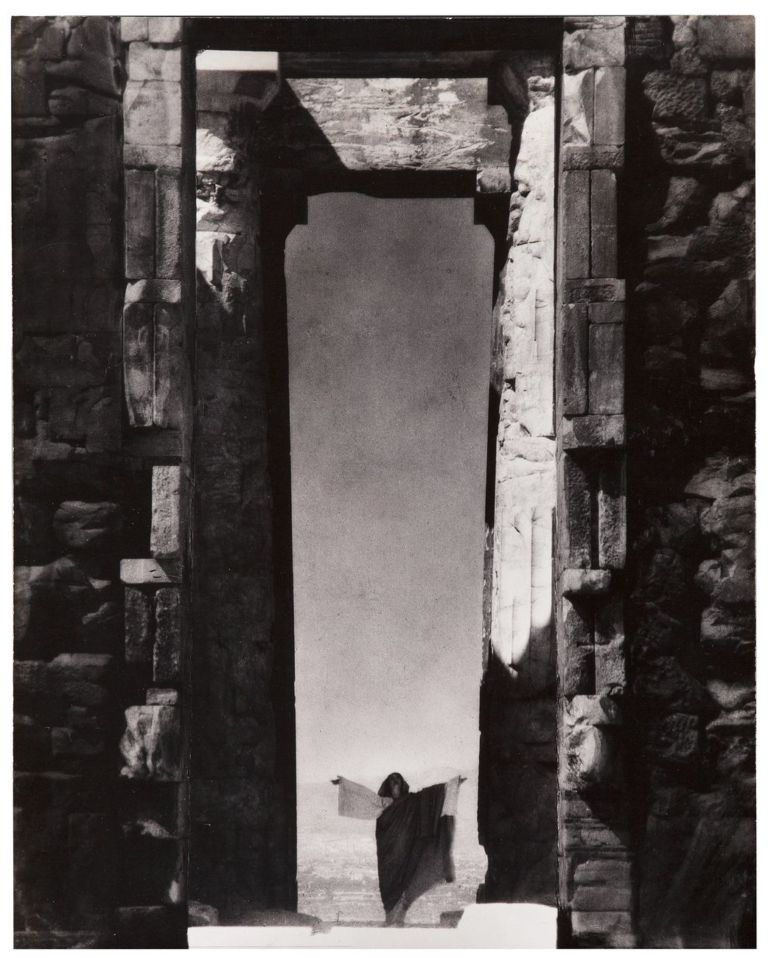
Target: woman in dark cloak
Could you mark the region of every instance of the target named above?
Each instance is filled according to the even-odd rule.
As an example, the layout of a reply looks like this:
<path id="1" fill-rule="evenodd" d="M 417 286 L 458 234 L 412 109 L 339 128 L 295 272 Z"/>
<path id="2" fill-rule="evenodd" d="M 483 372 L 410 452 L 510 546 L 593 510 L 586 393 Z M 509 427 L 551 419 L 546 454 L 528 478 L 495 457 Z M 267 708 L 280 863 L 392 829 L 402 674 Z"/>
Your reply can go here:
<path id="1" fill-rule="evenodd" d="M 465 779 L 459 775 L 447 782 L 430 786 L 413 793 L 401 773 L 393 772 L 384 780 L 377 793 L 340 776 L 331 782 L 339 787 L 339 815 L 358 818 L 375 818 L 379 885 L 388 925 L 403 925 L 406 912 L 415 899 L 442 881 L 453 882 L 455 878 L 452 849 L 459 786 Z"/>

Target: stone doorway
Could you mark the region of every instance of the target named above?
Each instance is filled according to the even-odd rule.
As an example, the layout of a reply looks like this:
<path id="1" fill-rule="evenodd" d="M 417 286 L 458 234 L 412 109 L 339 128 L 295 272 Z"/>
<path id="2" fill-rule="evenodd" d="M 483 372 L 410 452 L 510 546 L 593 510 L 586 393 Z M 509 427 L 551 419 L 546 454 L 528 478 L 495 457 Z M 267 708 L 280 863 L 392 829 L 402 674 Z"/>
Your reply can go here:
<path id="1" fill-rule="evenodd" d="M 283 73 L 247 69 L 248 55 L 209 51 L 199 55 L 197 76 L 198 296 L 196 439 L 196 634 L 193 645 L 194 716 L 192 729 L 190 898 L 217 906 L 223 923 L 235 923 L 251 910 L 296 909 L 296 750 L 288 345 L 284 262 L 286 238 L 296 224 L 306 222 L 307 197 L 330 190 L 355 190 L 360 182 L 377 195 L 419 195 L 428 181 L 430 194 L 473 197 L 476 222 L 488 225 L 494 239 L 493 327 L 489 382 L 483 618 L 477 653 L 485 674 L 481 694 L 478 826 L 489 865 L 480 900 L 554 902 L 556 883 L 555 663 L 552 612 L 552 519 L 554 507 L 554 59 L 547 53 L 509 51 L 465 57 L 432 58 L 429 76 L 420 75 L 424 57 L 404 55 L 388 73 L 381 59 L 282 57 Z M 223 719 L 216 728 L 208 720 L 213 712 Z"/>

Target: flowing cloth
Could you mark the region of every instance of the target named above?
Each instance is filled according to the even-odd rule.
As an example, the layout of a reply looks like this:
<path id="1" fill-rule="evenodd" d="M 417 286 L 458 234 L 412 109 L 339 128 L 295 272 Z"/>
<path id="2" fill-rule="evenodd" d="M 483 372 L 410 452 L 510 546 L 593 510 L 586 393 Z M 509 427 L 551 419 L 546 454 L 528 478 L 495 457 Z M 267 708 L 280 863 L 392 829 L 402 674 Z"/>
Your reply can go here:
<path id="1" fill-rule="evenodd" d="M 455 874 L 452 852 L 459 781 L 458 777 L 449 782 L 430 786 L 396 800 L 380 797 L 365 787 L 341 778 L 339 796 L 339 814 L 360 818 L 376 818 L 376 834 L 379 888 L 385 911 L 390 912 L 402 898 L 407 907 L 418 897 L 441 882 L 454 882 Z"/>

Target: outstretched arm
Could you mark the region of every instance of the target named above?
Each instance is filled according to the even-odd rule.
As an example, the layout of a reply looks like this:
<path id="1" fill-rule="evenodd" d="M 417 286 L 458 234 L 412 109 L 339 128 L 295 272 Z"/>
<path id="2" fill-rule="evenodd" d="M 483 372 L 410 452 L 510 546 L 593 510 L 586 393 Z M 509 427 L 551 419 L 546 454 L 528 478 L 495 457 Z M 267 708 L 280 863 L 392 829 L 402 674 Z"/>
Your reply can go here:
<path id="1" fill-rule="evenodd" d="M 338 784 L 339 790 L 338 813 L 343 816 L 361 819 L 376 819 L 392 800 L 388 798 L 381 797 L 366 787 L 338 775 L 337 779 L 331 780 L 332 784 Z"/>
<path id="2" fill-rule="evenodd" d="M 467 780 L 466 777 L 458 775 L 445 783 L 445 794 L 442 812 L 442 816 L 456 816 L 457 812 L 458 797 L 461 784 Z"/>

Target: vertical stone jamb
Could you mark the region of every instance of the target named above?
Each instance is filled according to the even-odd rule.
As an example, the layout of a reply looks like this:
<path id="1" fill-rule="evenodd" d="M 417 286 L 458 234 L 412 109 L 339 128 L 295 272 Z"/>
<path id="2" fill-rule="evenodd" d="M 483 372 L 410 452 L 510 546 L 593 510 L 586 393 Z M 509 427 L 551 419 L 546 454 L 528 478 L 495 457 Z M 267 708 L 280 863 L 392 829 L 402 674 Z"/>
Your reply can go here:
<path id="1" fill-rule="evenodd" d="M 624 161 L 625 27 L 624 17 L 567 17 L 564 37 L 560 158 L 557 377 L 558 552 L 556 562 L 558 661 L 559 784 L 559 905 L 567 940 L 579 946 L 632 947 L 634 939 L 626 787 L 623 777 L 623 699 L 626 686 L 622 582 L 626 548 L 624 385 L 624 284 L 617 247 L 617 182 Z"/>
<path id="2" fill-rule="evenodd" d="M 183 73 L 188 56 L 181 17 L 123 17 L 122 30 L 127 77 L 124 99 L 125 241 L 125 293 L 123 315 L 123 380 L 128 429 L 123 446 L 145 474 L 151 520 L 147 557 L 122 561 L 121 578 L 126 588 L 125 621 L 126 659 L 130 666 L 130 694 L 121 746 L 124 854 L 142 889 L 129 888 L 117 913 L 118 940 L 122 947 L 170 945 L 185 947 L 187 910 L 186 735 L 182 709 L 187 709 L 185 621 L 189 575 L 187 555 L 187 494 L 190 415 L 189 408 L 190 278 L 183 233 L 184 208 L 191 200 L 187 172 L 191 159 L 188 141 L 189 116 L 184 112 Z"/>
<path id="3" fill-rule="evenodd" d="M 280 496 L 290 496 L 290 476 L 274 476 L 274 445 L 271 438 L 271 378 L 282 373 L 271 368 L 275 323 L 265 320 L 263 276 L 270 264 L 263 233 L 276 224 L 263 222 L 256 157 L 260 119 L 279 89 L 276 71 L 264 71 L 256 56 L 253 70 L 248 70 L 249 52 L 203 51 L 197 58 L 196 190 L 197 194 L 196 261 L 197 289 L 195 447 L 195 637 L 193 653 L 194 710 L 192 740 L 190 897 L 218 909 L 222 923 L 237 923 L 246 913 L 273 908 L 295 908 L 295 798 L 280 769 L 284 763 L 295 777 L 295 758 L 281 736 L 282 710 L 293 707 L 292 673 L 285 690 L 278 663 L 287 648 L 293 655 L 293 636 L 280 629 L 276 515 Z"/>
<path id="4" fill-rule="evenodd" d="M 513 188 L 507 224 L 507 249 L 498 279 L 491 374 L 489 428 L 496 427 L 489 446 L 489 479 L 493 484 L 487 527 L 484 624 L 484 673 L 481 694 L 480 803 L 480 837 L 488 856 L 488 870 L 480 895 L 485 901 L 535 901 L 554 904 L 556 876 L 556 764 L 554 703 L 555 653 L 552 614 L 552 539 L 555 498 L 555 453 L 553 391 L 554 350 L 555 106 L 555 67 L 550 54 L 525 53 L 507 57 L 492 80 L 513 124 L 513 141 L 520 142 L 512 172 Z"/>

